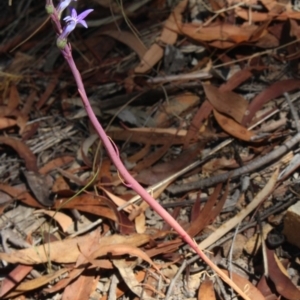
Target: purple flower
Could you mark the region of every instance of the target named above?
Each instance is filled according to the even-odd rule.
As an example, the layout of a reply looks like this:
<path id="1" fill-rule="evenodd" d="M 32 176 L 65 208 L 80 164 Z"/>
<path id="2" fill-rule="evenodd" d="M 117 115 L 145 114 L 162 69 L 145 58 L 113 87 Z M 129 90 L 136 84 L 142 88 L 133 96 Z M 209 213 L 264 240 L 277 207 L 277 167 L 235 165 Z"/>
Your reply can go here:
<path id="1" fill-rule="evenodd" d="M 72 11 L 71 16 L 68 16 L 63 19 L 68 23 L 73 22 L 75 22 L 75 27 L 77 23 L 78 23 L 82 24 L 86 29 L 88 27 L 86 21 L 85 23 L 84 19 L 87 15 L 93 11 L 93 9 L 90 9 L 86 10 L 79 15 L 77 17 L 77 13 L 75 9 L 73 7 Z"/>
<path id="2" fill-rule="evenodd" d="M 59 36 L 64 39 L 65 38 L 73 31 L 78 23 L 79 23 L 85 27 L 86 28 L 88 27 L 86 21 L 85 23 L 84 19 L 87 15 L 93 11 L 93 9 L 90 9 L 86 10 L 79 15 L 77 15 L 77 13 L 75 9 L 73 7 L 71 15 L 64 18 L 64 20 L 67 24 L 64 28 L 62 34 Z"/>
<path id="3" fill-rule="evenodd" d="M 62 12 L 68 7 L 72 0 L 61 0 L 59 4 L 56 9 L 57 13 L 59 17 L 59 19 L 60 19 Z M 72 1 L 76 1 L 78 0 L 74 0 Z"/>
<path id="4" fill-rule="evenodd" d="M 70 16 L 65 17 L 64 20 L 66 23 L 66 25 L 63 30 L 59 37 L 58 36 L 57 44 L 59 48 L 64 48 L 65 44 L 66 44 L 66 40 L 68 36 L 75 28 L 78 23 L 79 23 L 86 28 L 88 27 L 86 22 L 84 21 L 84 17 L 85 19 L 87 15 L 93 11 L 93 9 L 88 9 L 82 12 L 81 14 L 77 15 L 77 13 L 75 9 L 73 8 Z M 67 1 L 69 0 L 65 0 Z"/>

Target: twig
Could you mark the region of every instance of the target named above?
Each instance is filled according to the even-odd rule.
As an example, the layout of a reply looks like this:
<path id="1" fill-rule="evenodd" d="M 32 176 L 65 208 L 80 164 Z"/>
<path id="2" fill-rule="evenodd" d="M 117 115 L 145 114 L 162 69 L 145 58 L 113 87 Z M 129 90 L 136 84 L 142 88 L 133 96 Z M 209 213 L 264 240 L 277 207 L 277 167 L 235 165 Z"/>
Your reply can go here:
<path id="1" fill-rule="evenodd" d="M 223 224 L 207 238 L 200 243 L 199 246 L 201 249 L 205 249 L 215 242 L 236 226 L 238 224 L 249 214 L 264 200 L 271 194 L 275 186 L 278 176 L 278 169 L 276 169 L 268 182 L 264 187 L 254 198 L 247 206 L 236 215 Z"/>
<path id="2" fill-rule="evenodd" d="M 294 119 L 296 128 L 298 133 L 300 133 L 300 125 L 299 116 L 290 98 L 288 93 L 286 92 L 283 94 L 288 103 L 288 104 L 290 108 L 291 113 Z"/>
<path id="3" fill-rule="evenodd" d="M 154 192 L 162 187 L 168 183 L 170 183 L 176 179 L 180 176 L 188 172 L 204 163 L 211 156 L 216 153 L 223 148 L 231 143 L 234 139 L 230 138 L 221 143 L 215 147 L 206 155 L 202 157 L 202 160 L 198 160 L 192 163 L 186 167 L 173 174 L 161 181 L 149 187 L 148 187 L 147 191 L 150 192 Z M 278 109 L 272 110 L 268 115 L 257 122 L 248 128 L 249 129 L 253 129 L 280 111 L 279 107 Z M 133 197 L 124 205 L 119 207 L 118 210 L 124 209 L 125 207 L 129 205 L 137 202 L 141 200 L 141 196 L 137 195 Z M 290 101 L 293 102 L 299 98 L 299 93 L 297 93 L 295 97 Z M 173 192 L 173 188 L 172 186 L 167 188 L 168 191 Z M 282 109 L 287 105 L 284 103 L 281 108 Z M 228 179 L 224 180 L 225 181 Z M 182 184 L 181 187 L 183 186 Z"/>
<path id="4" fill-rule="evenodd" d="M 172 186 L 168 188 L 168 191 L 175 194 L 177 193 L 186 192 L 195 189 L 200 189 L 218 184 L 219 183 L 226 182 L 229 178 L 233 179 L 240 176 L 254 171 L 277 159 L 293 148 L 296 144 L 300 142 L 300 133 L 297 133 L 294 137 L 286 142 L 281 146 L 262 157 L 257 158 L 253 160 L 247 165 L 237 169 L 231 172 L 227 172 L 222 174 L 207 178 L 199 181 L 186 184 L 178 186 Z"/>
<path id="5" fill-rule="evenodd" d="M 176 274 L 169 285 L 168 291 L 167 291 L 165 299 L 168 300 L 171 296 L 175 287 L 176 283 L 178 280 L 180 276 L 186 267 L 187 266 L 187 262 L 188 261 L 184 260 L 181 265 Z"/>
<path id="6" fill-rule="evenodd" d="M 237 234 L 238 234 L 238 232 L 241 222 L 236 226 L 235 230 L 232 240 L 228 257 L 228 265 L 230 277 L 232 280 L 232 274 L 233 272 L 232 267 L 232 263 L 233 251 Z M 231 298 L 233 298 L 234 294 L 232 288 L 231 291 Z"/>
<path id="7" fill-rule="evenodd" d="M 264 213 L 261 218 L 263 220 L 267 218 L 271 215 L 273 215 L 278 212 L 283 211 L 287 208 L 289 207 L 296 202 L 296 198 L 291 198 L 293 199 L 290 199 L 282 205 L 281 203 L 276 205 L 271 209 L 267 211 L 269 212 Z M 222 238 L 218 239 L 215 243 L 213 243 L 209 246 L 206 248 L 209 250 L 213 248 L 221 245 L 232 238 L 234 234 L 234 233 L 226 235 Z M 240 228 L 238 229 L 238 233 L 240 233 L 248 229 L 257 225 L 257 221 L 252 221 L 252 222 L 245 224 Z M 187 261 L 187 265 L 190 265 L 199 259 L 198 256 L 195 255 Z M 185 245 L 184 248 L 186 247 Z"/>

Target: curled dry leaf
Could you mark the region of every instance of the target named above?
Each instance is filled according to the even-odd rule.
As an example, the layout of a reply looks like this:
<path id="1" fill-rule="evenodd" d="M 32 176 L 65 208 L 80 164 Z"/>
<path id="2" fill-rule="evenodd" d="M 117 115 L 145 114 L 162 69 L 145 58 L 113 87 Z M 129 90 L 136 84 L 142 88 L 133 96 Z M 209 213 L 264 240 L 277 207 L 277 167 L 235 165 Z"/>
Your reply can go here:
<path id="1" fill-rule="evenodd" d="M 26 144 L 21 141 L 11 137 L 7 137 L 1 136 L 0 139 L 0 144 L 4 144 L 9 146 L 13 148 L 18 154 L 19 156 L 25 160 L 25 165 L 27 169 L 27 170 L 37 172 L 38 170 L 36 157 Z"/>
<path id="2" fill-rule="evenodd" d="M 292 79 L 286 79 L 288 80 L 283 80 L 275 83 L 268 88 L 263 91 L 254 98 L 249 105 L 245 115 L 244 116 L 241 124 L 244 126 L 248 126 L 252 119 L 256 113 L 263 105 L 269 101 L 274 99 L 280 96 L 285 92 L 288 92 L 293 90 L 299 88 L 300 84 L 300 80 Z"/>
<path id="3" fill-rule="evenodd" d="M 213 112 L 216 119 L 221 128 L 226 132 L 234 137 L 235 137 L 244 141 L 252 141 L 252 139 L 255 135 L 253 132 L 242 126 L 236 122 L 232 119 L 223 115 L 216 110 L 214 108 Z"/>
<path id="4" fill-rule="evenodd" d="M 67 232 L 67 231 L 73 223 L 72 219 L 67 215 L 63 213 L 59 212 L 52 211 L 41 209 L 42 210 L 37 210 L 33 213 L 36 214 L 45 214 L 55 219 L 55 221 L 59 224 L 63 231 L 63 232 Z"/>
<path id="5" fill-rule="evenodd" d="M 80 152 L 78 150 L 78 155 L 77 159 L 82 160 L 83 160 L 86 165 L 90 167 L 94 166 L 93 165 L 93 162 L 89 159 L 89 155 L 88 154 L 92 145 L 98 140 L 99 140 L 99 138 L 97 134 L 91 134 L 90 136 L 83 141 L 81 145 Z"/>
<path id="6" fill-rule="evenodd" d="M 238 122 L 241 123 L 241 122 L 246 111 L 248 106 L 248 103 L 242 96 L 231 91 L 222 91 L 218 88 L 211 85 L 203 84 L 203 87 L 207 98 L 214 108 L 220 112 L 227 115 L 231 117 Z"/>

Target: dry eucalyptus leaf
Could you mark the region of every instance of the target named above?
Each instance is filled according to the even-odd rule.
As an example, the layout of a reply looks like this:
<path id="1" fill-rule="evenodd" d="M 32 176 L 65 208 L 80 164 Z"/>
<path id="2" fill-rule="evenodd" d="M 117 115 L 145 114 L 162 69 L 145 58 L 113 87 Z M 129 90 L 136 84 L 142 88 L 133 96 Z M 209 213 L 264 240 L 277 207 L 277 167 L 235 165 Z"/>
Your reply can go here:
<path id="1" fill-rule="evenodd" d="M 29 265 L 34 264 L 39 264 L 48 262 L 50 260 L 59 263 L 72 263 L 76 262 L 80 254 L 86 252 L 85 248 L 89 245 L 88 241 L 92 238 L 89 234 L 84 236 L 78 237 L 71 239 L 67 239 L 60 241 L 56 241 L 51 243 L 20 250 L 9 253 L 0 253 L 0 258 L 10 263 L 21 263 Z M 99 242 L 99 247 L 102 248 L 107 245 L 126 244 L 137 246 L 139 246 L 148 242 L 151 236 L 144 234 L 134 234 L 129 236 L 111 235 L 113 236 L 102 237 Z"/>
<path id="2" fill-rule="evenodd" d="M 26 179 L 28 184 L 31 191 L 39 202 L 45 206 L 50 207 L 53 205 L 53 201 L 49 199 L 50 192 L 49 187 L 46 176 L 40 174 L 36 172 L 23 170 L 23 173 Z"/>

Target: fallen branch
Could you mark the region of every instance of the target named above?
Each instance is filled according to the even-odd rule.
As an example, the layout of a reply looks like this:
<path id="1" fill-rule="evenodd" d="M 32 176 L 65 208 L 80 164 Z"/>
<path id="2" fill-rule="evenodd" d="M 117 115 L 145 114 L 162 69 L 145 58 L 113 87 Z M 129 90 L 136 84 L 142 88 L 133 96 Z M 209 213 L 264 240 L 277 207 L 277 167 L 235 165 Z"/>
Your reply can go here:
<path id="1" fill-rule="evenodd" d="M 185 192 L 196 189 L 201 189 L 221 183 L 226 182 L 229 178 L 233 179 L 245 174 L 250 173 L 274 161 L 285 154 L 290 150 L 297 144 L 300 142 L 300 133 L 297 133 L 294 137 L 283 144 L 276 149 L 272 151 L 264 156 L 252 160 L 249 164 L 230 172 L 228 172 L 218 175 L 200 180 L 196 182 L 193 182 L 176 186 L 177 185 L 170 186 L 167 190 L 174 194 L 178 193 Z"/>

